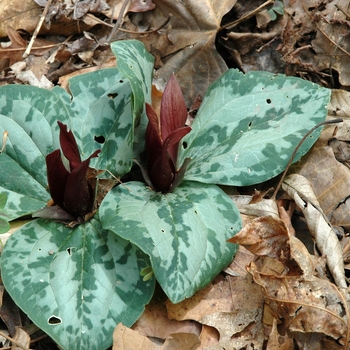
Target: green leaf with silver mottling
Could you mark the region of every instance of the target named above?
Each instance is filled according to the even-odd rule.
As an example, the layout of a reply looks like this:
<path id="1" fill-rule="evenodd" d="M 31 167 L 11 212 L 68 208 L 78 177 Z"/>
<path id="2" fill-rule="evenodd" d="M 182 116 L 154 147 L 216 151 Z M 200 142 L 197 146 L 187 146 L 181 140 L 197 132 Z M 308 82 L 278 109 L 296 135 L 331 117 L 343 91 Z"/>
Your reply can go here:
<path id="1" fill-rule="evenodd" d="M 238 210 L 230 198 L 216 185 L 207 185 L 194 182 L 184 182 L 171 193 L 165 194 L 157 193 L 149 189 L 145 184 L 138 182 L 129 182 L 114 189 L 105 197 L 100 207 L 100 216 L 103 227 L 136 245 L 150 256 L 152 267 L 156 278 L 165 292 L 173 303 L 179 302 L 184 299 L 191 296 L 198 290 L 204 287 L 224 268 L 230 263 L 238 247 L 225 242 L 241 229 L 242 222 Z"/>
<path id="2" fill-rule="evenodd" d="M 108 348 L 112 343 L 112 334 L 116 325 L 120 322 L 130 327 L 138 318 L 144 310 L 144 305 L 148 303 L 154 291 L 155 279 L 144 282 L 139 272 L 150 264 L 148 257 L 135 246 L 112 233 L 102 229 L 99 221 L 93 219 L 72 229 L 53 221 L 38 219 L 24 225 L 11 236 L 5 245 L 1 258 L 1 274 L 5 287 L 15 302 L 29 317 L 35 324 L 48 334 L 64 349 L 100 350 Z"/>
<path id="3" fill-rule="evenodd" d="M 6 131 L 8 135 L 4 149 L 0 156 L 0 193 L 7 193 L 8 199 L 5 209 L 12 219 L 29 214 L 43 207 L 50 197 L 47 187 L 45 156 L 59 147 L 59 131 L 57 120 L 67 124 L 74 134 L 81 152 L 82 159 L 85 159 L 97 149 L 103 149 L 98 158 L 92 159 L 91 166 L 107 169 L 117 176 L 121 176 L 130 170 L 132 163 L 132 130 L 131 91 L 129 83 L 123 79 L 116 69 L 107 69 L 79 76 L 71 80 L 70 87 L 73 97 L 62 88 L 56 87 L 50 91 L 30 86 L 9 85 L 0 88 L 0 136 Z"/>
<path id="4" fill-rule="evenodd" d="M 134 158 L 139 158 L 139 154 L 144 151 L 144 137 L 148 121 L 145 111 L 145 102 L 151 103 L 151 94 L 154 63 L 154 59 L 152 55 L 148 53 L 144 46 L 140 41 L 132 40 L 127 40 L 125 41 L 118 41 L 111 44 L 112 52 L 116 55 L 118 68 L 120 72 L 126 76 L 131 86 L 133 94 L 133 101 L 134 131 Z"/>
<path id="5" fill-rule="evenodd" d="M 117 41 L 111 44 L 111 49 L 117 58 L 117 66 L 120 72 L 126 76 L 130 84 L 133 92 L 133 108 L 136 119 L 140 118 L 140 113 L 143 111 L 145 102 L 151 103 L 151 96 L 152 82 L 154 63 L 154 57 L 146 50 L 144 45 L 140 41 L 134 40 L 127 40 L 125 41 Z"/>
<path id="6" fill-rule="evenodd" d="M 192 131 L 184 137 L 180 149 L 179 166 L 187 157 L 192 159 L 185 174 L 185 179 L 207 183 L 243 186 L 259 183 L 267 180 L 277 175 L 284 170 L 297 144 L 308 131 L 317 124 L 325 120 L 327 113 L 327 107 L 330 97 L 330 90 L 302 79 L 263 72 L 254 71 L 244 74 L 237 70 L 231 69 L 211 85 L 203 101 L 192 126 Z M 322 129 L 318 129 L 303 143 L 293 161 L 296 161 L 309 150 L 319 136 Z"/>
<path id="7" fill-rule="evenodd" d="M 6 213 L 4 209 L 7 201 L 7 194 L 5 193 L 0 193 L 0 234 L 7 232 L 10 228 L 9 220 L 10 218 Z"/>
<path id="8" fill-rule="evenodd" d="M 132 165 L 133 149 L 132 150 L 133 138 L 133 121 L 131 103 L 131 91 L 129 82 L 122 76 L 116 68 L 110 68 L 77 76 L 69 80 L 69 88 L 73 96 L 71 107 L 74 112 L 76 117 L 70 121 L 69 126 L 73 131 L 75 135 L 82 154 L 88 156 L 93 153 L 96 149 L 101 148 L 101 152 L 98 158 L 91 159 L 91 166 L 101 169 L 107 169 L 116 176 L 122 176 L 129 171 Z"/>

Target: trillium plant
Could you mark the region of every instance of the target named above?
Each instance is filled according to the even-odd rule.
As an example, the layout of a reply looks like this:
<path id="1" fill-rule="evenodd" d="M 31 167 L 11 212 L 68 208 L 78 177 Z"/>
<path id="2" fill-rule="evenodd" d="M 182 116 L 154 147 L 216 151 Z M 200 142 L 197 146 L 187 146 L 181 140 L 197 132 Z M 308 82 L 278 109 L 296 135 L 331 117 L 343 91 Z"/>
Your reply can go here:
<path id="1" fill-rule="evenodd" d="M 0 132 L 3 137 L 0 156 L 0 230 L 5 231 L 12 220 L 25 217 L 28 221 L 11 235 L 1 252 L 1 276 L 6 289 L 15 302 L 35 324 L 48 334 L 64 349 L 105 349 L 111 345 L 113 331 L 118 322 L 130 327 L 140 316 L 153 295 L 156 280 L 173 303 L 182 301 L 210 283 L 234 258 L 238 246 L 226 242 L 242 228 L 242 222 L 237 207 L 219 185 L 244 186 L 257 184 L 276 176 L 284 170 L 297 144 L 310 129 L 325 119 L 331 91 L 312 83 L 296 78 L 256 71 L 245 74 L 231 68 L 209 87 L 192 125 L 186 125 L 187 111 L 185 101 L 175 77 L 171 75 L 164 91 L 159 112 L 151 102 L 153 58 L 139 41 L 119 41 L 110 45 L 117 58 L 118 68 L 109 68 L 75 77 L 70 80 L 69 92 L 57 86 L 50 91 L 29 86 L 9 85 L 0 88 Z M 294 159 L 298 160 L 308 151 L 319 136 L 320 130 L 316 130 L 300 147 Z"/>

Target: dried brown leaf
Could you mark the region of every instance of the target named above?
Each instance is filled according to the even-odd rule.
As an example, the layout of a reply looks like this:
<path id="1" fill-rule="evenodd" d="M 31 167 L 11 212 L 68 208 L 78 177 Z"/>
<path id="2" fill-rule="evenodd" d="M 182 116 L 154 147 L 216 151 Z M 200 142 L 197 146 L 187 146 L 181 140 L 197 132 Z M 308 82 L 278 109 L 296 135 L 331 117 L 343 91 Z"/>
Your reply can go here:
<path id="1" fill-rule="evenodd" d="M 333 228 L 329 224 L 327 219 L 322 210 L 318 205 L 312 188 L 307 179 L 300 175 L 294 174 L 287 177 L 281 187 L 293 198 L 297 205 L 303 213 L 308 225 L 310 232 L 315 239 L 317 245 L 322 254 L 326 257 L 328 266 L 338 287 L 343 288 L 347 288 L 347 284 L 345 278 L 342 250 L 339 241 Z"/>
<path id="2" fill-rule="evenodd" d="M 26 331 L 19 327 L 16 327 L 16 331 L 14 336 L 13 339 L 16 343 L 13 342 L 12 347 L 11 345 L 11 350 L 18 350 L 29 349 L 30 345 L 30 337 Z M 15 344 L 20 344 L 22 346 L 17 345 Z"/>
<path id="3" fill-rule="evenodd" d="M 170 319 L 167 312 L 167 309 L 162 301 L 157 298 L 153 298 L 151 302 L 147 305 L 144 312 L 132 328 L 137 331 L 141 334 L 150 337 L 154 337 L 162 339 L 170 338 L 173 334 L 178 333 L 192 333 L 199 337 L 201 330 L 201 326 L 196 322 L 188 320 L 180 320 Z"/>
<path id="4" fill-rule="evenodd" d="M 293 167 L 293 171 L 306 177 L 310 182 L 321 207 L 326 215 L 334 226 L 340 226 L 344 227 L 346 231 L 350 231 L 350 199 L 350 189 L 348 185 L 350 182 L 350 175 L 349 168 L 336 160 L 333 150 L 328 144 L 330 139 L 335 136 L 341 140 L 350 140 L 350 121 L 349 117 L 350 111 L 350 93 L 347 91 L 333 90 L 328 112 L 329 118 L 338 117 L 342 117 L 344 121 L 342 124 L 337 124 L 336 133 L 334 136 L 335 127 L 333 126 L 326 126 L 322 132 L 320 137 L 311 150 Z"/>
<path id="5" fill-rule="evenodd" d="M 113 350 L 179 350 L 198 349 L 200 345 L 200 341 L 196 335 L 192 333 L 180 333 L 174 334 L 169 338 L 165 342 L 163 345 L 158 345 L 136 331 L 131 330 L 131 329 L 124 326 L 120 323 L 115 329 L 113 335 Z"/>
<path id="6" fill-rule="evenodd" d="M 290 253 L 288 244 L 289 236 L 287 228 L 285 224 L 282 220 L 270 216 L 266 217 L 259 217 L 253 220 L 253 222 L 247 225 L 236 235 L 227 241 L 242 245 L 251 252 L 256 255 L 263 256 L 268 256 L 282 261 L 289 260 L 290 256 Z"/>
<path id="7" fill-rule="evenodd" d="M 33 32 L 37 25 L 40 16 L 42 11 L 40 7 L 32 0 L 14 0 L 10 1 L 1 1 L 0 12 L 0 37 L 7 37 L 7 27 L 12 27 L 15 29 L 20 29 L 20 28 L 29 32 Z"/>
<path id="8" fill-rule="evenodd" d="M 260 285 L 267 299 L 266 301 L 273 310 L 278 314 L 280 319 L 283 319 L 288 330 L 293 332 L 308 333 L 315 332 L 324 334 L 338 340 L 347 337 L 348 327 L 344 313 L 344 309 L 347 310 L 343 297 L 335 285 L 326 280 L 319 279 L 311 276 L 306 280 L 301 276 L 282 276 L 270 275 L 260 272 L 255 264 L 252 262 L 248 270 L 253 275 L 254 281 Z"/>
<path id="9" fill-rule="evenodd" d="M 220 346 L 224 347 L 230 344 L 245 346 L 248 339 L 255 344 L 261 344 L 263 340 L 262 324 L 261 323 L 263 298 L 260 287 L 252 282 L 251 277 L 248 273 L 245 277 L 235 277 L 227 276 L 227 279 L 218 278 L 210 285 L 206 288 L 196 293 L 193 297 L 175 305 L 167 301 L 166 304 L 168 311 L 169 317 L 180 320 L 187 319 L 192 319 L 208 326 L 214 327 L 220 332 Z"/>
<path id="10" fill-rule="evenodd" d="M 186 1 L 160 0 L 153 0 L 157 7 L 151 12 L 150 29 L 159 28 L 171 14 L 171 19 L 167 27 L 151 35 L 143 36 L 137 36 L 138 40 L 142 41 L 150 52 L 156 57 L 161 59 L 162 65 L 155 73 L 155 79 L 160 90 L 163 90 L 166 83 L 174 72 L 185 97 L 187 106 L 190 107 L 199 94 L 203 97 L 209 85 L 223 74 L 227 69 L 227 65 L 217 51 L 215 45 L 216 36 L 223 17 L 235 4 L 237 0 L 223 0 L 219 2 L 215 0 L 190 0 Z M 135 37 L 134 33 L 125 37 Z M 124 38 L 126 34 L 119 34 Z"/>
<path id="11" fill-rule="evenodd" d="M 294 350 L 294 345 L 292 337 L 291 339 L 286 333 L 283 337 L 278 331 L 277 326 L 277 319 L 274 319 L 272 326 L 272 330 L 269 336 L 266 348 L 266 350 Z"/>

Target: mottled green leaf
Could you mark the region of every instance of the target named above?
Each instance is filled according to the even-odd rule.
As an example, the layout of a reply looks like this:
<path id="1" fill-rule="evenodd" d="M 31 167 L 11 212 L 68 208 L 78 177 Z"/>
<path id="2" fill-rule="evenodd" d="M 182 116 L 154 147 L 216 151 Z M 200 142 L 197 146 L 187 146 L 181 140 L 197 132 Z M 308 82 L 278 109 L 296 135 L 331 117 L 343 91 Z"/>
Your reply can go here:
<path id="1" fill-rule="evenodd" d="M 136 118 L 139 118 L 141 112 L 143 111 L 145 102 L 151 103 L 151 94 L 153 71 L 154 61 L 154 57 L 146 50 L 144 45 L 140 41 L 134 40 L 127 40 L 125 41 L 117 41 L 111 44 L 112 52 L 117 56 L 117 66 L 120 72 L 126 76 L 131 86 L 133 93 L 133 105 Z"/>
<path id="2" fill-rule="evenodd" d="M 307 132 L 314 126 L 325 119 L 327 112 L 326 108 L 330 97 L 330 91 L 310 82 L 297 78 L 263 72 L 251 71 L 245 75 L 237 70 L 231 69 L 211 85 L 203 101 L 192 126 L 192 130 L 183 140 L 180 150 L 179 165 L 187 158 L 192 159 L 185 174 L 185 179 L 199 182 L 243 186 L 259 183 L 271 178 L 283 171 L 297 144 Z M 293 161 L 296 161 L 309 150 L 320 134 L 321 129 L 317 129 L 303 144 Z"/>
<path id="3" fill-rule="evenodd" d="M 5 211 L 13 218 L 32 213 L 45 205 L 50 196 L 47 190 L 46 168 L 45 159 L 46 155 L 59 147 L 59 131 L 57 120 L 66 123 L 75 135 L 81 152 L 82 159 L 86 159 L 96 149 L 103 149 L 99 157 L 91 161 L 91 166 L 109 170 L 117 176 L 122 176 L 129 170 L 132 164 L 132 126 L 131 91 L 129 83 L 123 79 L 116 69 L 107 69 L 76 77 L 70 81 L 70 88 L 73 98 L 64 90 L 58 87 L 50 91 L 30 86 L 9 85 L 0 88 L 0 137 L 7 130 L 8 136 L 3 151 L 0 155 L 0 193 L 7 193 L 8 199 Z"/>
<path id="4" fill-rule="evenodd" d="M 102 229 L 99 221 L 93 219 L 73 229 L 68 228 L 61 224 L 43 219 L 38 219 L 25 224 L 9 238 L 2 253 L 1 262 L 1 275 L 6 289 L 19 307 L 31 318 L 34 323 L 48 334 L 64 349 L 71 350 L 102 350 L 112 345 L 112 334 L 116 325 L 120 322 L 130 327 L 144 311 L 144 305 L 148 303 L 154 291 L 155 280 L 143 281 L 139 272 L 150 264 L 148 257 L 136 247 L 112 233 Z"/>
<path id="5" fill-rule="evenodd" d="M 149 255 L 154 273 L 161 286 L 172 302 L 176 303 L 192 295 L 199 289 L 203 288 L 224 268 L 230 263 L 238 247 L 225 242 L 241 229 L 241 220 L 238 210 L 229 197 L 217 185 L 205 185 L 193 182 L 184 182 L 171 193 L 165 194 L 157 193 L 149 189 L 145 184 L 138 182 L 129 182 L 114 189 L 106 196 L 100 207 L 100 215 L 103 228 L 111 231 L 136 245 Z"/>
<path id="6" fill-rule="evenodd" d="M 138 158 L 140 153 L 142 153 L 144 149 L 144 136 L 148 121 L 145 111 L 145 102 L 151 103 L 151 94 L 154 63 L 154 59 L 152 55 L 148 53 L 144 46 L 141 42 L 134 40 L 127 40 L 125 41 L 118 41 L 111 44 L 111 48 L 117 59 L 117 65 L 120 72 L 126 76 L 131 86 L 133 94 L 134 134 L 134 158 Z"/>
<path id="7" fill-rule="evenodd" d="M 70 121 L 69 126 L 74 132 L 83 155 L 89 155 L 97 149 L 101 147 L 102 151 L 98 158 L 91 160 L 91 166 L 101 169 L 107 169 L 117 176 L 121 176 L 130 170 L 132 163 L 132 142 L 133 142 L 131 98 L 131 92 L 130 85 L 126 79 L 120 74 L 116 68 L 111 68 L 77 76 L 69 80 L 69 87 L 73 97 L 71 107 L 76 116 Z"/>
<path id="8" fill-rule="evenodd" d="M 10 218 L 6 213 L 4 209 L 7 201 L 7 194 L 5 193 L 0 193 L 0 234 L 7 232 L 10 228 L 10 225 L 8 221 Z"/>

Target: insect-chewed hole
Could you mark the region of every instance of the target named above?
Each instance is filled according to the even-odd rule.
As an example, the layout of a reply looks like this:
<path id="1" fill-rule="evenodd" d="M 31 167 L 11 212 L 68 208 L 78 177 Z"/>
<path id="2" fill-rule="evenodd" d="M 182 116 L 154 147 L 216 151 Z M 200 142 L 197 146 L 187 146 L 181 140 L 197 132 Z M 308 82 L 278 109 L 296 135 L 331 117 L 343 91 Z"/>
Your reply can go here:
<path id="1" fill-rule="evenodd" d="M 66 249 L 67 253 L 70 255 L 74 254 L 73 253 L 73 249 L 75 248 L 72 247 L 70 247 Z"/>
<path id="2" fill-rule="evenodd" d="M 98 135 L 100 136 L 94 136 L 94 140 L 99 143 L 102 144 L 105 142 L 105 137 L 102 135 Z"/>
<path id="3" fill-rule="evenodd" d="M 48 324 L 55 325 L 60 324 L 62 323 L 62 319 L 60 317 L 52 315 L 48 320 Z"/>
<path id="4" fill-rule="evenodd" d="M 267 104 L 271 104 L 272 100 L 271 102 L 271 99 L 266 99 Z"/>
<path id="5" fill-rule="evenodd" d="M 188 142 L 183 142 L 182 145 L 183 149 L 187 149 L 188 144 L 186 143 Z"/>
<path id="6" fill-rule="evenodd" d="M 251 121 L 248 123 L 248 127 L 251 127 L 252 126 L 252 122 Z"/>
<path id="7" fill-rule="evenodd" d="M 120 78 L 119 83 L 123 83 L 125 81 L 121 79 Z"/>
<path id="8" fill-rule="evenodd" d="M 118 96 L 118 93 L 109 93 L 107 96 L 112 99 L 113 99 Z"/>

